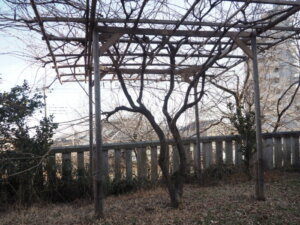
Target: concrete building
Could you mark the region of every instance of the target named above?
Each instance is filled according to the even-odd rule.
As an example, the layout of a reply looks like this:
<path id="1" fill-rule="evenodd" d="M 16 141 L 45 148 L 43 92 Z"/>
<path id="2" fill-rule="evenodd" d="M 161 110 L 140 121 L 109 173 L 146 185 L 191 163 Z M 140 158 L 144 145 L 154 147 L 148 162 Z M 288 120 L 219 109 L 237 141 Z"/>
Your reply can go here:
<path id="1" fill-rule="evenodd" d="M 272 132 L 277 125 L 278 127 L 277 131 L 283 131 L 300 130 L 300 117 L 299 113 L 300 105 L 300 94 L 297 88 L 299 84 L 299 50 L 297 46 L 297 41 L 289 39 L 283 42 L 275 47 L 273 47 L 258 56 L 259 67 L 260 87 L 261 101 L 261 107 L 263 127 L 264 131 Z M 279 25 L 282 26 L 292 26 L 292 20 L 288 20 Z M 273 34 L 274 38 L 288 35 L 287 32 L 281 33 Z M 283 111 L 284 112 L 279 122 L 277 121 Z M 276 11 L 278 7 L 274 7 L 272 12 Z"/>

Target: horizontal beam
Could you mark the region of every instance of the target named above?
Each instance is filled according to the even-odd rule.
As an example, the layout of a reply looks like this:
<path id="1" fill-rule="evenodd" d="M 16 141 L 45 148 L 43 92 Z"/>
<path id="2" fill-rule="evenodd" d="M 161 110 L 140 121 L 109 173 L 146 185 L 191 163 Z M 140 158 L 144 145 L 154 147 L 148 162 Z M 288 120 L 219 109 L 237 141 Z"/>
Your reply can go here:
<path id="1" fill-rule="evenodd" d="M 85 42 L 86 39 L 85 38 L 75 37 L 62 37 L 52 36 L 48 36 L 48 39 L 51 41 L 55 41 L 74 42 L 81 42 L 81 43 Z M 215 41 L 187 41 L 181 44 L 186 45 L 214 45 L 218 44 L 225 45 L 229 43 L 225 41 L 223 41 L 219 42 Z M 273 44 L 273 42 L 267 41 L 263 42 L 258 40 L 258 41 L 257 45 L 264 46 L 268 46 Z M 117 42 L 122 43 L 139 43 L 135 40 L 123 39 L 121 39 Z M 158 45 L 162 44 L 162 41 L 156 40 L 151 40 L 150 44 L 153 44 Z M 167 43 L 173 44 L 177 44 L 177 42 L 171 41 Z M 241 39 L 244 41 L 248 41 L 248 39 Z M 248 45 L 250 45 L 250 43 L 244 42 Z"/>
<path id="2" fill-rule="evenodd" d="M 147 69 L 143 70 L 139 68 L 119 68 L 119 72 L 120 70 L 122 74 L 143 74 L 151 74 L 160 75 L 171 74 L 171 69 Z M 200 71 L 202 71 L 202 66 L 191 66 L 189 67 L 177 69 L 174 72 L 174 74 L 179 75 L 185 75 L 191 76 Z M 116 69 L 112 67 L 107 68 L 106 66 L 106 68 L 102 68 L 101 71 L 102 74 L 116 74 Z M 83 73 L 75 73 L 77 74 L 71 73 L 73 74 L 61 74 L 61 77 L 68 76 L 84 76 L 87 74 Z"/>
<path id="3" fill-rule="evenodd" d="M 74 65 L 75 64 L 71 65 L 63 65 L 57 66 L 58 69 L 71 68 L 84 68 L 88 65 L 82 64 L 78 64 Z M 121 66 L 142 66 L 142 63 L 122 63 Z M 153 64 L 148 64 L 147 67 L 154 66 L 170 66 L 170 64 L 166 64 L 152 63 Z M 178 66 L 183 67 L 187 67 L 194 66 L 196 65 L 186 64 L 181 64 L 179 65 L 175 65 L 175 67 Z M 101 63 L 101 66 L 113 67 L 114 65 L 110 63 Z M 221 68 L 219 67 L 214 66 L 210 68 Z"/>
<path id="4" fill-rule="evenodd" d="M 198 58 L 210 58 L 215 56 L 216 55 L 206 54 L 195 54 L 191 55 L 183 54 L 176 54 L 176 57 L 180 57 L 193 58 L 197 57 Z M 81 57 L 86 56 L 85 54 L 55 54 L 55 57 Z M 236 59 L 245 58 L 245 56 L 241 55 L 227 55 L 222 58 L 231 58 Z M 129 53 L 125 55 L 128 56 L 137 57 L 141 57 L 145 55 L 142 53 Z M 156 57 L 170 57 L 170 55 L 166 53 L 159 53 L 161 54 L 156 54 Z M 111 55 L 114 56 L 118 56 L 115 53 Z M 107 54 L 102 55 L 108 57 L 109 55 Z M 147 56 L 151 56 L 150 52 Z M 121 56 L 124 54 L 120 53 Z"/>
<path id="5" fill-rule="evenodd" d="M 260 29 L 264 28 L 264 25 L 254 25 L 248 24 L 250 25 L 240 24 L 224 23 L 210 22 L 188 21 L 185 21 L 181 22 L 181 25 L 192 26 L 209 27 L 213 27 L 220 28 L 224 27 L 228 28 L 228 27 L 232 28 L 245 29 Z M 144 19 L 140 19 L 138 24 L 146 24 L 167 25 L 175 25 L 179 23 L 179 21 L 177 20 L 156 20 Z M 134 19 L 128 19 L 113 18 L 109 19 L 99 19 L 98 22 L 109 23 L 134 23 L 137 21 Z M 269 30 L 280 31 L 300 31 L 299 27 L 298 27 L 277 26 L 272 28 Z"/>
<path id="6" fill-rule="evenodd" d="M 220 27 L 224 27 L 243 28 L 243 29 L 248 27 L 248 25 L 241 24 L 237 24 L 208 22 L 202 21 L 203 22 L 195 21 L 180 21 L 181 25 L 192 26 L 197 26 Z M 86 18 L 56 17 L 41 17 L 41 20 L 45 22 L 64 22 L 81 23 L 85 23 L 87 22 Z M 277 5 L 300 6 L 300 1 L 291 1 L 269 0 L 251 0 L 250 4 L 251 3 L 272 4 Z M 175 25 L 179 23 L 179 20 L 160 20 L 140 19 L 138 24 L 146 24 L 169 25 Z M 134 19 L 110 18 L 99 18 L 95 20 L 99 23 L 134 23 L 137 21 Z M 296 31 L 300 28 L 291 27 L 287 27 L 277 26 L 279 27 L 274 27 L 270 30 Z M 250 28 L 259 29 L 263 27 L 262 25 L 255 25 Z M 245 2 L 249 0 L 236 0 L 236 2 Z M 28 22 L 37 22 L 37 19 Z M 227 1 L 234 2 L 231 0 L 224 0 Z"/>
<path id="7" fill-rule="evenodd" d="M 250 32 L 234 32 L 230 31 L 223 33 L 225 32 L 217 31 L 209 31 L 187 30 L 179 30 L 161 29 L 157 29 L 135 28 L 114 27 L 98 26 L 97 26 L 96 28 L 98 32 L 103 33 L 117 33 L 128 34 L 137 35 L 135 34 L 142 35 L 152 35 L 169 36 L 200 37 L 229 37 L 236 36 L 244 38 L 246 37 L 250 37 L 252 33 Z"/>
<path id="8" fill-rule="evenodd" d="M 157 78 L 158 79 L 153 78 L 144 78 L 144 81 L 161 82 L 169 82 L 171 81 L 167 79 Z M 65 80 L 61 81 L 64 83 L 65 82 L 85 82 L 88 80 L 84 79 L 67 79 L 69 80 Z M 114 78 L 110 79 L 108 78 L 104 78 L 100 80 L 103 82 L 103 81 L 106 82 L 118 81 L 118 78 Z M 123 78 L 123 80 L 128 81 L 138 81 L 141 79 L 133 78 Z M 182 80 L 180 79 L 174 80 L 177 82 L 181 82 Z"/>

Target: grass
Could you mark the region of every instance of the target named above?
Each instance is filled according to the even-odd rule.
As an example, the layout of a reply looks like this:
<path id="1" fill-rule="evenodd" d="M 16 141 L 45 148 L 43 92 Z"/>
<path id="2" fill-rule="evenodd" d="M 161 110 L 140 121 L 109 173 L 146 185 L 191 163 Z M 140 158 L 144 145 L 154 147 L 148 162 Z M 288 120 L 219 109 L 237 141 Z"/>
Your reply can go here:
<path id="1" fill-rule="evenodd" d="M 168 196 L 166 190 L 162 188 L 158 188 L 119 196 L 108 197 L 105 202 L 105 218 L 100 220 L 95 220 L 93 216 L 93 206 L 91 202 L 80 200 L 67 204 L 38 204 L 28 208 L 18 208 L 16 206 L 4 213 L 0 214 L 0 224 L 7 225 L 28 224 L 32 225 L 36 224 L 38 225 L 42 224 L 87 225 L 101 224 L 106 225 L 120 224 L 153 225 L 181 224 L 190 225 L 194 224 L 251 225 L 256 224 L 277 225 L 281 224 L 286 225 L 300 225 L 300 173 L 278 173 L 266 175 L 267 182 L 265 190 L 267 201 L 256 201 L 253 196 L 254 190 L 254 182 L 250 182 L 226 184 L 210 187 L 200 187 L 197 185 L 186 185 L 184 197 L 179 209 L 170 209 Z"/>

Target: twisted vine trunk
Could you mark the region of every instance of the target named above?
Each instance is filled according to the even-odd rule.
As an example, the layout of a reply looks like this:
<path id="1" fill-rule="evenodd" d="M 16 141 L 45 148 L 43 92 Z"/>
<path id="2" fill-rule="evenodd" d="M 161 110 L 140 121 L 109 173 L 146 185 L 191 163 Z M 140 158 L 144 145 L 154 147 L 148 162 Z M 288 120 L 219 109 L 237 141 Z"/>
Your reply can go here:
<path id="1" fill-rule="evenodd" d="M 183 195 L 183 190 L 186 174 L 186 169 L 187 165 L 186 160 L 186 155 L 184 147 L 182 143 L 181 137 L 179 132 L 175 124 L 169 124 L 169 127 L 175 141 L 176 146 L 179 154 L 180 162 L 179 169 L 176 174 L 174 182 L 175 182 L 175 192 L 178 197 L 179 201 Z"/>
<path id="2" fill-rule="evenodd" d="M 159 165 L 162 171 L 163 177 L 165 180 L 166 184 L 169 194 L 171 202 L 171 206 L 174 208 L 178 208 L 180 200 L 181 195 L 180 195 L 178 190 L 177 185 L 174 184 L 177 182 L 173 182 L 171 175 L 170 175 L 168 166 L 167 161 L 168 153 L 167 155 L 168 145 L 166 139 L 166 137 L 163 131 L 160 127 L 156 122 L 153 116 L 147 109 L 143 108 L 143 109 L 139 111 L 147 118 L 153 128 L 159 139 L 160 143 Z M 182 191 L 182 187 L 180 190 Z M 183 188 L 183 185 L 179 185 L 182 186 Z"/>
<path id="3" fill-rule="evenodd" d="M 172 178 L 169 172 L 169 169 L 167 163 L 167 150 L 168 146 L 165 140 L 160 139 L 160 148 L 159 165 L 162 171 L 168 190 L 171 202 L 171 206 L 174 208 L 178 208 L 180 200 L 180 196 L 178 195 L 178 191 L 172 180 Z"/>

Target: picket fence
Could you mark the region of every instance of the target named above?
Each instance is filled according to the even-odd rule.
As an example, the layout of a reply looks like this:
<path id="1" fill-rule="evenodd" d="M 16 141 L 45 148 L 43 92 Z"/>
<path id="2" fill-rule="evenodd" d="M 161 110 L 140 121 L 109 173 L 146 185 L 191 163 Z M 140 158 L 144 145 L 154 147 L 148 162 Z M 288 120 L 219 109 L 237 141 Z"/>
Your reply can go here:
<path id="1" fill-rule="evenodd" d="M 103 144 L 104 158 L 104 175 L 108 178 L 117 180 L 124 179 L 131 179 L 134 177 L 148 179 L 152 181 L 156 181 L 161 176 L 161 172 L 158 166 L 159 145 L 159 141 L 146 141 L 144 142 Z M 202 170 L 214 164 L 221 164 L 219 163 L 241 165 L 243 158 L 239 150 L 238 142 L 239 136 L 209 136 L 201 138 L 201 156 L 196 151 L 196 138 L 183 139 L 183 143 L 187 154 L 188 168 L 188 173 L 193 173 L 201 166 Z M 263 145 L 264 165 L 266 169 L 296 166 L 300 166 L 299 153 L 299 141 L 300 131 L 295 131 L 291 132 L 263 133 Z M 81 171 L 89 167 L 89 152 L 90 150 L 88 145 L 76 146 L 53 147 L 51 151 L 52 162 L 61 165 L 59 173 L 64 177 L 69 177 L 75 171 Z M 169 141 L 168 158 L 168 163 L 170 171 L 176 171 L 179 165 L 179 156 L 173 141 Z"/>

